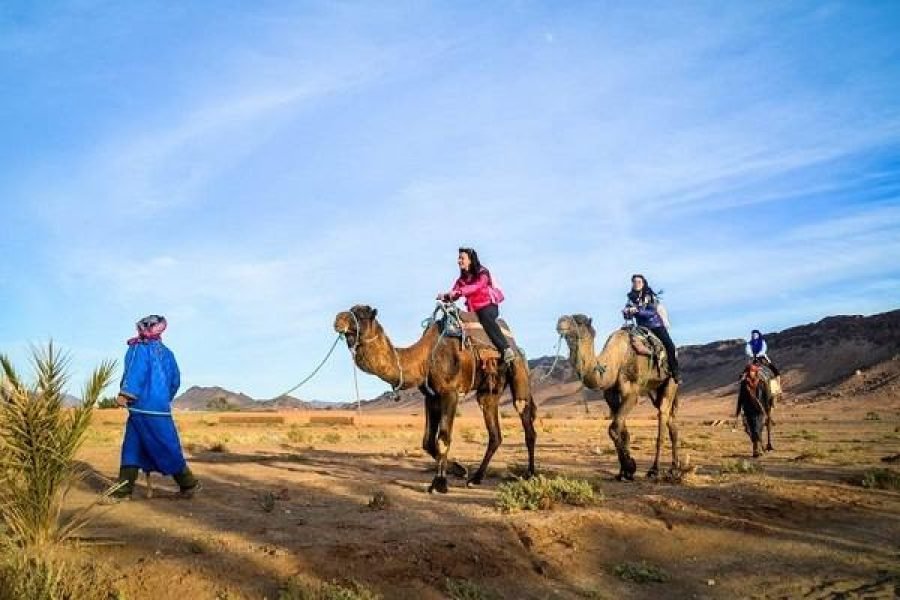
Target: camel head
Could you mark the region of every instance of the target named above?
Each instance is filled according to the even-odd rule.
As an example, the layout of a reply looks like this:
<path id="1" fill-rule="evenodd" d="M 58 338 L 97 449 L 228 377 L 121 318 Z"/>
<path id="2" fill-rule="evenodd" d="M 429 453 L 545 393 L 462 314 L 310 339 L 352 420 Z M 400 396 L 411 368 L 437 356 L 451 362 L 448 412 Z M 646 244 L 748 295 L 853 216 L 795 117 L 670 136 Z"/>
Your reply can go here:
<path id="1" fill-rule="evenodd" d="M 364 339 L 373 337 L 381 333 L 381 328 L 376 319 L 377 309 L 364 305 L 355 305 L 348 311 L 341 312 L 336 315 L 334 323 L 334 328 L 337 333 L 343 334 L 348 345 L 351 349 L 355 349 Z"/>
<path id="2" fill-rule="evenodd" d="M 573 315 L 564 315 L 559 318 L 557 325 L 557 332 L 569 342 L 576 342 L 583 339 L 588 339 L 592 341 L 595 337 L 596 333 L 592 325 L 592 319 L 582 314 L 575 314 Z"/>

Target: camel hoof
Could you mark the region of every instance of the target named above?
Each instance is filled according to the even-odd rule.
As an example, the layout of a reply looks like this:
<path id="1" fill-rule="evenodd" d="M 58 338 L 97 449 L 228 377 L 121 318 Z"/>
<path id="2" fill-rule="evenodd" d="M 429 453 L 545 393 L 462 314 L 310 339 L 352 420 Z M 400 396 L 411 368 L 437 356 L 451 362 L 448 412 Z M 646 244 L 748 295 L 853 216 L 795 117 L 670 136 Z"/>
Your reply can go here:
<path id="1" fill-rule="evenodd" d="M 652 468 L 647 472 L 646 477 L 649 479 L 658 479 L 659 477 L 659 473 L 658 468 Z"/>
<path id="2" fill-rule="evenodd" d="M 775 448 L 770 444 L 768 444 L 766 448 L 767 453 L 768 452 L 771 452 L 775 450 Z"/>
<path id="3" fill-rule="evenodd" d="M 626 479 L 630 481 L 634 481 L 634 476 L 637 470 L 636 463 L 633 459 L 629 457 L 623 467 L 623 472 Z"/>
<path id="4" fill-rule="evenodd" d="M 468 487 L 481 485 L 483 480 L 483 476 L 478 474 L 467 480 L 466 485 Z"/>
<path id="5" fill-rule="evenodd" d="M 449 490 L 448 483 L 446 477 L 435 477 L 432 482 L 428 489 L 429 493 L 436 492 L 443 494 L 447 494 Z"/>
<path id="6" fill-rule="evenodd" d="M 447 470 L 448 474 L 460 478 L 466 478 L 468 475 L 468 469 L 458 462 L 454 461 L 449 465 Z"/>

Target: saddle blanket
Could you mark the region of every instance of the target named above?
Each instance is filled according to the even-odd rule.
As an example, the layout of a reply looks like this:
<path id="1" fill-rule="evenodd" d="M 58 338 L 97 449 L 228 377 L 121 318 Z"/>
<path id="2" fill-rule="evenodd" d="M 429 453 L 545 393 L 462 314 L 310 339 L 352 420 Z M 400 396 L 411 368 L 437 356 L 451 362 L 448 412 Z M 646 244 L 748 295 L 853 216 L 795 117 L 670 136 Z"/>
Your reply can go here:
<path id="1" fill-rule="evenodd" d="M 496 350 L 495 346 L 488 336 L 475 313 L 471 312 L 459 311 L 459 315 L 466 338 L 476 346 Z M 506 338 L 511 347 L 517 354 L 520 353 L 513 334 L 504 320 L 501 317 L 498 321 L 501 331 Z M 461 332 L 457 331 L 452 331 L 453 327 L 447 329 L 445 323 L 445 335 L 457 337 L 461 337 Z"/>

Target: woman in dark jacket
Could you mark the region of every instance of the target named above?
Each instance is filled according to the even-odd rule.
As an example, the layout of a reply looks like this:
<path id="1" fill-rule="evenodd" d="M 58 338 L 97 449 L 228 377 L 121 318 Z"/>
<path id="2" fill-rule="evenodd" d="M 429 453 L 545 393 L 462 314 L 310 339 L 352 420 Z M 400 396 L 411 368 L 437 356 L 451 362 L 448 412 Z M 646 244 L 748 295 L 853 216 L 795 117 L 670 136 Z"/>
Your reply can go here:
<path id="1" fill-rule="evenodd" d="M 625 318 L 634 318 L 639 326 L 646 327 L 663 342 L 666 352 L 669 371 L 677 383 L 681 383 L 681 375 L 675 347 L 662 318 L 658 311 L 659 300 L 656 294 L 649 285 L 643 275 L 636 274 L 632 276 L 632 290 L 627 294 L 628 302 L 623 312 Z"/>

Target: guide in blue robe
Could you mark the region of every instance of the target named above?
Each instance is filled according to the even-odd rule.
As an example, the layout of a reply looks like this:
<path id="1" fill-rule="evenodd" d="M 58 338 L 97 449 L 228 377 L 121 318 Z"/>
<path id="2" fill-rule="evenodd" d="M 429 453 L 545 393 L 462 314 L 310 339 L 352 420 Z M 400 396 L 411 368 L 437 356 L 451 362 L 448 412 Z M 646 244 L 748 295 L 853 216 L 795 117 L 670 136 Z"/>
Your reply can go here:
<path id="1" fill-rule="evenodd" d="M 118 498 L 130 497 L 139 471 L 156 472 L 174 477 L 180 488 L 180 495 L 191 498 L 199 483 L 187 466 L 171 411 L 171 404 L 180 385 L 180 372 L 173 353 L 160 339 L 167 325 L 165 318 L 158 315 L 150 315 L 137 323 L 138 336 L 129 340 L 117 402 L 128 409 L 129 413 L 121 452 L 120 487 L 115 494 Z"/>

